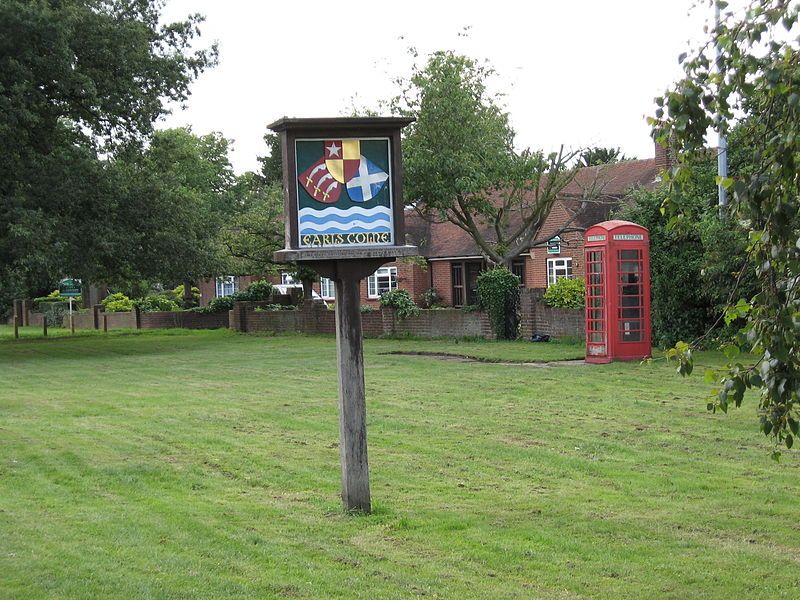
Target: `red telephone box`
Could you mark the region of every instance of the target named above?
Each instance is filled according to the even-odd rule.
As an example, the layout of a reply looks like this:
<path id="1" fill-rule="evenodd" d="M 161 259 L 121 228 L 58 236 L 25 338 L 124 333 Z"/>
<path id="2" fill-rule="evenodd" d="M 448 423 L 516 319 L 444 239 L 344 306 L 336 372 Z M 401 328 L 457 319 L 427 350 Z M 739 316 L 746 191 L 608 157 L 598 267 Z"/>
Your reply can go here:
<path id="1" fill-rule="evenodd" d="M 586 231 L 585 245 L 586 297 L 586 361 L 593 363 L 607 363 L 616 360 L 638 360 L 650 356 L 651 350 L 649 237 L 647 228 L 627 221 L 613 220 L 597 224 Z"/>

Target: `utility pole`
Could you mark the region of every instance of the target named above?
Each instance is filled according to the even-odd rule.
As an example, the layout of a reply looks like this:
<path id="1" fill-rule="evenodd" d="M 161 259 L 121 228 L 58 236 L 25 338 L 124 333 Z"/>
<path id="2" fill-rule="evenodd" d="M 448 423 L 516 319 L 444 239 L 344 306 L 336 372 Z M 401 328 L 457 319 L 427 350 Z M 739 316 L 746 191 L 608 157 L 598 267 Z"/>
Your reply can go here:
<path id="1" fill-rule="evenodd" d="M 718 145 L 718 155 L 717 159 L 718 165 L 718 174 L 720 178 L 728 178 L 728 158 L 727 153 L 728 149 L 726 137 L 723 132 L 721 126 L 718 125 L 718 134 L 719 138 Z M 718 202 L 720 219 L 724 219 L 726 215 L 728 201 L 727 194 L 727 190 L 721 181 L 718 187 Z M 722 77 L 721 59 L 722 50 L 718 40 L 715 45 L 717 69 Z M 718 1 L 715 1 L 715 22 L 717 29 L 720 24 L 720 6 Z"/>

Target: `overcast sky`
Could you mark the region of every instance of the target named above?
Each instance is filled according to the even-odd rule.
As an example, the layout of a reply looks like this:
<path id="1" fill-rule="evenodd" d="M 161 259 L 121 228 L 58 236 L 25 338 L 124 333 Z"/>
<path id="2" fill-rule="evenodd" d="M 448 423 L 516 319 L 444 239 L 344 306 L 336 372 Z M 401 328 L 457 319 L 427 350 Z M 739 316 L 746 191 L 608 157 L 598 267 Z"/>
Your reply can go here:
<path id="1" fill-rule="evenodd" d="M 444 2 L 408 0 L 401 2 L 318 2 L 268 2 L 253 0 L 170 0 L 164 12 L 164 20 L 176 20 L 196 11 L 206 16 L 200 46 L 219 41 L 220 65 L 202 75 L 193 87 L 186 111 L 176 108 L 160 127 L 190 125 L 198 135 L 217 130 L 235 142 L 231 160 L 237 173 L 258 168 L 256 157 L 266 153 L 262 138 L 267 124 L 281 117 L 324 117 L 350 114 L 353 105 L 376 108 L 378 101 L 395 95 L 394 77 L 409 75 L 412 62 L 406 49 L 414 45 L 422 54 L 446 48 L 480 59 L 488 59 L 499 73 L 493 86 L 504 94 L 519 146 L 546 149 L 595 145 L 621 147 L 626 156 L 653 157 L 653 146 L 644 117 L 653 113 L 653 99 L 681 74 L 677 59 L 689 40 L 703 39 L 702 24 L 710 16 L 708 7 L 690 10 L 693 0 L 580 0 L 513 2 Z"/>

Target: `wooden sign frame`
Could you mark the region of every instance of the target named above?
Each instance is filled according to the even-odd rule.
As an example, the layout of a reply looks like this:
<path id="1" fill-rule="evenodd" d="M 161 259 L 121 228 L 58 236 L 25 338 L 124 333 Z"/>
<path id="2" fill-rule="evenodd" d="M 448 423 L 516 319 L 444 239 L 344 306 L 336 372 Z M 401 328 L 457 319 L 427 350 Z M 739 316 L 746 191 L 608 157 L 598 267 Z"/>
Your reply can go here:
<path id="1" fill-rule="evenodd" d="M 285 249 L 274 253 L 277 261 L 302 263 L 334 281 L 340 429 L 340 456 L 343 506 L 346 510 L 370 513 L 371 507 L 367 451 L 366 410 L 359 283 L 383 264 L 399 257 L 417 255 L 417 247 L 405 244 L 404 207 L 402 189 L 401 129 L 414 120 L 408 118 L 369 117 L 365 118 L 297 119 L 283 118 L 267 126 L 281 136 L 285 214 Z M 308 231 L 319 229 L 336 233 L 323 233 L 327 238 L 302 238 L 316 234 L 301 232 L 301 199 L 320 227 L 307 225 Z M 380 139 L 387 141 L 386 154 L 372 156 L 379 164 L 373 163 L 365 147 L 378 148 Z M 362 234 L 370 231 L 370 222 L 381 222 L 371 231 L 383 233 L 372 238 L 347 237 L 350 230 Z M 372 239 L 383 239 L 388 218 L 390 230 L 389 243 L 370 243 Z M 323 206 L 339 203 L 348 208 L 331 211 Z M 301 160 L 300 143 L 308 150 Z"/>
<path id="2" fill-rule="evenodd" d="M 362 118 L 316 118 L 312 119 L 282 118 L 267 127 L 281 135 L 282 161 L 284 166 L 283 183 L 285 198 L 285 226 L 286 248 L 276 253 L 276 260 L 290 262 L 356 259 L 389 259 L 417 254 L 417 247 L 405 245 L 404 207 L 402 193 L 402 163 L 400 139 L 400 130 L 414 120 L 409 118 L 381 117 L 366 117 Z M 391 194 L 392 232 L 393 244 L 327 245 L 310 247 L 301 243 L 299 227 L 299 211 L 298 196 L 303 193 L 298 177 L 297 147 L 299 142 L 330 140 L 387 140 L 390 164 L 388 188 Z"/>

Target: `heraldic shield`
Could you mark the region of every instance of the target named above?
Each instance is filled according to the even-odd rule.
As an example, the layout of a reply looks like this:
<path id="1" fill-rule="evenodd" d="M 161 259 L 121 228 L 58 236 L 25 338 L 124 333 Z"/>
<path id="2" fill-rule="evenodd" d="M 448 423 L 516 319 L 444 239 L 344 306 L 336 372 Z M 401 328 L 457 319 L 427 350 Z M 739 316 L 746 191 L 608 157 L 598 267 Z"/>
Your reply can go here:
<path id="1" fill-rule="evenodd" d="M 325 236 L 326 245 L 358 245 L 393 244 L 392 233 L 392 192 L 390 178 L 389 140 L 384 138 L 368 139 L 296 140 L 296 157 L 300 246 L 318 246 L 321 238 L 309 236 Z"/>

